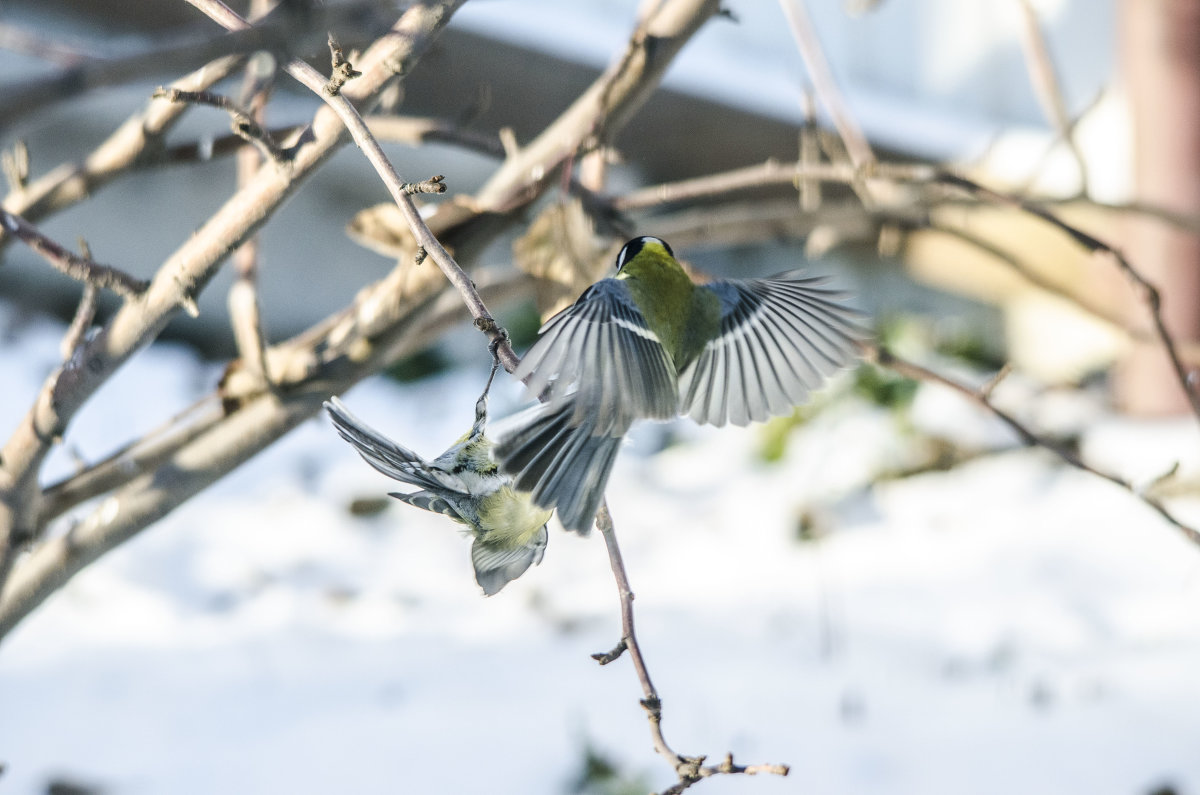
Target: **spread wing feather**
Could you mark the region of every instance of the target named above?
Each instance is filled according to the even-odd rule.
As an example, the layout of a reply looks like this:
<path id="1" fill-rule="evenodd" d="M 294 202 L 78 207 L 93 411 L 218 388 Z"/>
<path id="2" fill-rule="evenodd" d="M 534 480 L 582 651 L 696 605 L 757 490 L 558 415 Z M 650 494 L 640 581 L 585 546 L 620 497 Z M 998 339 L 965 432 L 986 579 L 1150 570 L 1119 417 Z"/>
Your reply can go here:
<path id="1" fill-rule="evenodd" d="M 353 446 L 363 459 L 375 469 L 390 478 L 438 493 L 447 491 L 460 493 L 468 491 L 465 484 L 450 472 L 432 468 L 419 455 L 389 439 L 353 415 L 335 396 L 324 404 L 339 435 Z"/>
<path id="2" fill-rule="evenodd" d="M 822 287 L 823 281 L 795 271 L 764 279 L 713 282 L 699 288 L 713 291 L 721 303 L 720 334 L 708 342 L 699 356 L 679 376 L 680 411 L 702 423 L 744 425 L 788 412 L 834 371 L 849 364 L 856 355 L 857 343 L 867 333 L 858 323 L 859 314 L 840 303 L 844 293 Z"/>
<path id="3" fill-rule="evenodd" d="M 677 405 L 677 381 L 670 358 L 634 303 L 627 285 L 618 279 L 605 279 L 591 286 L 575 303 L 545 323 L 537 340 L 514 373 L 514 377 L 525 380 L 533 395 L 546 395 L 550 404 L 561 407 L 568 399 L 573 408 L 571 424 L 590 423 L 595 434 L 606 435 L 626 429 L 638 417 L 665 419 L 675 416 Z"/>

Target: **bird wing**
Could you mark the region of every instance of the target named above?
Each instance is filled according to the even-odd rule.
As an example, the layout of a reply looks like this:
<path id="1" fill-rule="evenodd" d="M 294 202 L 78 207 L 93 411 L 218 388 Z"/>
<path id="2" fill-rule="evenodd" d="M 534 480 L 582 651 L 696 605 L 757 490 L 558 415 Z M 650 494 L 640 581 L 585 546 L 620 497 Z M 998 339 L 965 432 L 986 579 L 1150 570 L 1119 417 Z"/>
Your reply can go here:
<path id="1" fill-rule="evenodd" d="M 474 527 L 478 525 L 478 515 L 469 510 L 469 501 L 456 499 L 451 492 L 443 491 L 439 493 L 428 490 L 422 490 L 413 493 L 389 492 L 389 496 L 393 497 L 405 503 L 424 510 L 444 515 L 458 522 Z"/>
<path id="2" fill-rule="evenodd" d="M 390 478 L 438 493 L 445 492 L 465 493 L 467 489 L 462 480 L 450 472 L 432 467 L 416 453 L 392 441 L 353 415 L 338 398 L 334 397 L 324 404 L 339 434 L 354 447 L 363 459 L 375 469 Z"/>
<path id="3" fill-rule="evenodd" d="M 720 302 L 720 324 L 718 336 L 708 342 L 698 356 L 679 376 L 679 410 L 698 422 L 721 426 L 729 422 L 740 426 L 788 413 L 830 374 L 854 360 L 859 341 L 868 335 L 859 322 L 860 314 L 841 303 L 846 294 L 822 286 L 825 279 L 805 276 L 798 270 L 769 278 L 731 281 L 719 280 L 699 287 L 715 294 Z"/>
<path id="4" fill-rule="evenodd" d="M 514 489 L 530 492 L 535 505 L 545 508 L 555 508 L 565 529 L 587 534 L 603 497 L 603 491 L 621 442 L 622 435 L 598 434 L 586 418 L 582 424 L 573 423 L 574 407 L 569 396 L 562 405 L 540 404 L 505 420 L 495 431 L 497 437 L 493 450 L 502 470 L 512 475 Z"/>
<path id="5" fill-rule="evenodd" d="M 595 434 L 623 434 L 638 417 L 665 419 L 676 415 L 678 392 L 676 376 L 670 357 L 634 302 L 627 285 L 619 279 L 604 279 L 591 286 L 575 303 L 549 320 L 542 328 L 539 337 L 513 374 L 524 381 L 535 396 L 547 392 L 548 402 L 560 408 L 568 399 L 574 408 L 571 425 L 589 422 Z"/>

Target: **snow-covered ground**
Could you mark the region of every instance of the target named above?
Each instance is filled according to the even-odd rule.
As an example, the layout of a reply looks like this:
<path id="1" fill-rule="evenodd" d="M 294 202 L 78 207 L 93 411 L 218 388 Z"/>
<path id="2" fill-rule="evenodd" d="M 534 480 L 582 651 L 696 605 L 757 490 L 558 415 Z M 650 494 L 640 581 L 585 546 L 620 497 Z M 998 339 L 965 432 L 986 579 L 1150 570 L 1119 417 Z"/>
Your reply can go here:
<path id="1" fill-rule="evenodd" d="M 710 780 L 693 791 L 709 793 L 1138 794 L 1168 783 L 1184 795 L 1200 790 L 1200 552 L 1128 494 L 1022 448 L 983 456 L 959 468 L 870 484 L 873 473 L 905 464 L 910 439 L 891 415 L 847 396 L 794 434 L 781 463 L 762 462 L 763 430 L 675 428 L 679 442 L 647 458 L 659 429 L 641 433 L 618 462 L 609 495 L 635 592 L 639 634 L 664 704 L 667 739 L 681 752 L 792 765 L 791 776 Z M 588 655 L 611 648 L 619 636 L 616 596 L 602 541 L 553 532 L 544 562 L 493 598 L 483 599 L 472 579 L 467 543 L 445 519 L 398 504 L 365 519 L 348 512 L 353 498 L 380 496 L 393 485 L 366 467 L 321 417 L 71 581 L 0 646 L 0 793 L 36 793 L 54 778 L 98 787 L 106 793 L 560 793 L 570 791 L 590 747 L 644 788 L 663 789 L 674 777 L 650 746 L 637 683 L 627 658 L 601 669 Z M 68 439 L 86 457 L 97 458 L 134 432 L 155 426 L 211 388 L 218 373 L 178 347 L 160 346 L 135 359 L 83 414 Z M 436 454 L 468 426 L 486 362 L 478 367 L 403 387 L 374 378 L 345 396 L 355 413 L 421 452 Z M 1179 458 L 1194 473 L 1200 438 L 1190 422 L 1139 424 L 1105 415 L 1087 396 L 1065 395 L 1057 421 L 1086 421 L 1085 451 L 1095 460 L 1148 480 Z M 60 327 L 45 320 L 13 326 L 13 307 L 0 304 L 0 434 L 7 434 L 54 360 Z M 913 422 L 971 444 L 1005 438 L 999 428 L 949 394 L 927 387 L 916 397 Z M 796 538 L 801 514 L 827 532 L 814 542 Z M 498 414 L 515 404 L 519 392 L 506 384 L 492 403 Z M 1200 521 L 1195 501 L 1172 506 Z"/>

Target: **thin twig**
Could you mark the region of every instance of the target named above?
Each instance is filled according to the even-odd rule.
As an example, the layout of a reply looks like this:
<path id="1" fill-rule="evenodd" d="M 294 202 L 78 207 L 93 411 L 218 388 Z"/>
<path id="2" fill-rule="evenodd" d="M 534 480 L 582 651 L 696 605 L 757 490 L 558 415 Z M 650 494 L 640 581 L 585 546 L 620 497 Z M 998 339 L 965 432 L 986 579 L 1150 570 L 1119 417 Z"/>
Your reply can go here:
<path id="1" fill-rule="evenodd" d="M 1052 453 L 1066 464 L 1116 485 L 1147 505 L 1194 544 L 1200 545 L 1200 531 L 1185 523 L 1170 512 L 1160 500 L 1121 477 L 1098 469 L 1086 463 L 1072 450 L 1050 439 L 1039 435 L 1009 413 L 995 405 L 991 398 L 991 390 L 988 385 L 978 389 L 965 385 L 922 366 L 897 356 L 885 347 L 876 345 L 864 345 L 864 354 L 881 366 L 907 377 L 948 387 L 991 413 L 1012 430 L 1025 445 L 1044 449 Z"/>
<path id="2" fill-rule="evenodd" d="M 20 239 L 56 269 L 76 280 L 110 290 L 127 298 L 139 296 L 148 288 L 148 282 L 131 276 L 115 268 L 97 263 L 88 258 L 74 254 L 44 235 L 21 217 L 0 209 L 0 225 L 9 233 Z"/>
<path id="3" fill-rule="evenodd" d="M 504 156 L 505 150 L 498 135 L 466 129 L 451 120 L 429 117 L 410 117 L 374 114 L 365 116 L 364 120 L 377 139 L 384 142 L 409 144 L 415 146 L 430 142 L 448 143 L 476 152 L 499 158 Z M 179 143 L 166 147 L 154 162 L 145 162 L 147 166 L 162 162 L 183 164 L 209 161 L 235 153 L 246 142 L 243 137 L 231 134 L 201 141 Z M 295 133 L 298 128 L 293 126 L 266 129 L 273 140 L 281 140 Z"/>
<path id="4" fill-rule="evenodd" d="M 753 774 L 766 773 L 785 776 L 789 773 L 788 765 L 768 764 L 744 766 L 734 765 L 732 754 L 728 754 L 720 765 L 704 765 L 705 757 L 686 757 L 675 752 L 666 741 L 662 731 L 662 702 L 651 680 L 635 631 L 633 605 L 634 595 L 630 587 L 622 556 L 606 501 L 603 501 L 597 514 L 596 525 L 604 539 L 620 602 L 622 636 L 612 651 L 592 655 L 602 666 L 611 663 L 627 651 L 630 657 L 643 692 L 641 704 L 646 712 L 650 728 L 652 742 L 657 753 L 669 762 L 678 776 L 678 782 L 663 793 L 680 793 L 704 778 L 721 774 Z"/>
<path id="5" fill-rule="evenodd" d="M 80 300 L 73 317 L 60 343 L 60 355 L 64 361 L 69 361 L 84 339 L 93 322 L 98 302 L 99 290 L 93 282 L 84 282 Z"/>
<path id="6" fill-rule="evenodd" d="M 1173 336 L 1166 326 L 1161 307 L 1161 295 L 1157 288 L 1137 271 L 1120 252 L 1105 242 L 1063 221 L 1047 209 L 1024 200 L 986 187 L 964 177 L 943 172 L 938 178 L 939 183 L 962 190 L 993 203 L 1013 207 L 1047 222 L 1065 234 L 1089 252 L 1108 258 L 1130 281 L 1139 292 L 1150 313 L 1157 337 L 1169 358 L 1178 383 L 1188 400 L 1194 415 L 1200 421 L 1200 392 L 1194 386 L 1192 378 L 1184 364 Z"/>
<path id="7" fill-rule="evenodd" d="M 873 150 L 854 117 L 849 111 L 835 80 L 803 0 L 781 0 L 781 4 L 818 97 L 827 110 L 853 164 L 861 168 L 876 159 Z"/>
<path id="8" fill-rule="evenodd" d="M 378 32 L 383 26 L 378 0 L 365 0 L 359 2 L 326 6 L 318 4 L 302 13 L 291 13 L 291 4 L 285 3 L 260 23 L 229 34 L 199 38 L 192 36 L 155 44 L 133 54 L 106 58 L 89 58 L 49 76 L 39 76 L 6 87 L 0 102 L 0 127 L 51 104 L 75 97 L 88 90 L 191 69 L 220 57 L 237 53 L 245 54 L 265 50 L 282 57 L 311 51 L 333 30 L 342 38 L 357 40 Z"/>
<path id="9" fill-rule="evenodd" d="M 0 153 L 0 165 L 10 193 L 20 193 L 24 191 L 28 180 L 30 163 L 28 148 L 23 140 L 18 139 L 11 147 Z"/>
<path id="10" fill-rule="evenodd" d="M 99 290 L 93 282 L 84 282 L 81 297 L 73 318 L 60 343 L 60 355 L 64 361 L 69 361 L 79 347 L 92 324 L 98 304 Z M 92 260 L 92 253 L 86 241 L 81 238 L 78 243 L 81 255 L 88 260 Z"/>
<path id="11" fill-rule="evenodd" d="M 924 184 L 935 180 L 940 172 L 939 168 L 925 164 L 908 164 L 873 161 L 861 167 L 847 163 L 807 162 L 781 162 L 769 160 L 761 164 L 691 179 L 641 188 L 611 199 L 613 208 L 623 212 L 647 208 L 663 204 L 687 201 L 772 185 L 800 185 L 806 182 L 831 182 L 849 184 L 868 178 L 887 180 L 902 183 Z"/>
<path id="12" fill-rule="evenodd" d="M 279 164 L 287 163 L 289 156 L 272 138 L 269 132 L 260 125 L 247 110 L 240 107 L 232 100 L 222 95 L 207 91 L 186 91 L 175 88 L 166 88 L 160 87 L 151 95 L 155 98 L 164 98 L 173 102 L 208 105 L 225 111 L 231 116 L 231 127 L 235 135 L 259 148 L 270 160 Z"/>
<path id="13" fill-rule="evenodd" d="M 798 134 L 799 138 L 798 145 L 799 153 L 798 162 L 804 167 L 811 167 L 820 162 L 820 151 L 816 118 L 815 99 L 810 87 L 806 86 L 802 97 L 803 121 Z M 822 198 L 822 187 L 820 181 L 812 179 L 801 179 L 799 183 L 799 203 L 800 211 L 806 213 L 815 212 L 820 206 Z"/>
<path id="14" fill-rule="evenodd" d="M 1065 143 L 1077 165 L 1079 176 L 1080 194 L 1088 194 L 1088 173 L 1086 161 L 1073 135 L 1074 126 L 1067 109 L 1059 77 L 1037 14 L 1030 0 L 1015 0 L 1022 17 L 1022 42 L 1030 79 L 1044 114 L 1055 130 L 1059 138 Z"/>
<path id="15" fill-rule="evenodd" d="M 331 55 L 331 74 L 322 91 L 327 95 L 334 96 L 339 94 L 343 86 L 350 80 L 361 76 L 361 72 L 354 70 L 351 64 L 345 57 L 342 49 L 331 33 L 328 38 L 328 44 Z"/>

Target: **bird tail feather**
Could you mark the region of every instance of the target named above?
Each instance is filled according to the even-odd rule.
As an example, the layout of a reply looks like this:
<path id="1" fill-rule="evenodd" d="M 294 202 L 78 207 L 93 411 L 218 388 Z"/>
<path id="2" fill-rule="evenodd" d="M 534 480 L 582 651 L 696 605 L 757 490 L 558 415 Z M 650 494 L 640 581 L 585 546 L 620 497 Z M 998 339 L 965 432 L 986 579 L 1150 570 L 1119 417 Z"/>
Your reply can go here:
<path id="1" fill-rule="evenodd" d="M 525 544 L 516 548 L 506 547 L 494 542 L 489 543 L 487 536 L 476 537 L 471 547 L 471 558 L 477 582 L 487 596 L 493 595 L 501 590 L 505 585 L 519 577 L 533 565 L 541 562 L 549 538 L 544 524 L 535 535 Z"/>
<path id="2" fill-rule="evenodd" d="M 531 493 L 534 503 L 543 508 L 555 508 L 564 527 L 582 534 L 589 531 L 604 492 L 625 428 L 615 435 L 595 434 L 595 424 L 586 420 L 577 426 L 573 401 L 536 406 L 506 421 L 498 430 L 493 453 L 502 470 L 513 477 L 514 488 Z"/>

